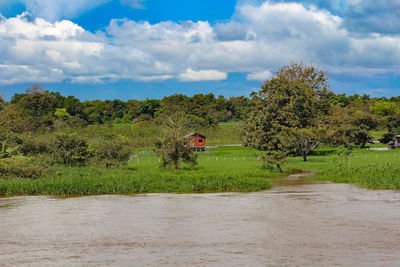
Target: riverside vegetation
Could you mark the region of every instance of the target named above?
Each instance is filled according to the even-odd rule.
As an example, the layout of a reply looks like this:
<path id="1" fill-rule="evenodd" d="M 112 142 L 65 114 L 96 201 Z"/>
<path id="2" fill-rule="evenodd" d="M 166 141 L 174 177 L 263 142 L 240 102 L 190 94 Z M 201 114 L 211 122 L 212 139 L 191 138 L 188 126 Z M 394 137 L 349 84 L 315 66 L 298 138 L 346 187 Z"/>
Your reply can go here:
<path id="1" fill-rule="evenodd" d="M 383 143 L 390 141 L 393 136 L 400 133 L 400 97 L 384 98 L 371 98 L 367 96 L 335 94 L 328 90 L 326 74 L 311 66 L 294 63 L 280 69 L 272 79 L 265 82 L 260 92 L 251 93 L 250 97 L 215 98 L 213 94 L 188 96 L 175 95 L 156 100 L 102 101 L 98 100 L 82 102 L 73 96 L 65 97 L 58 93 L 45 91 L 41 86 L 35 85 L 28 89 L 25 94 L 15 94 L 9 103 L 0 97 L 0 196 L 53 194 L 58 195 L 123 194 L 157 192 L 196 192 L 255 191 L 269 189 L 277 178 L 286 175 L 275 170 L 301 169 L 316 172 L 315 179 L 352 183 L 365 187 L 379 189 L 400 189 L 399 150 L 381 151 L 366 150 L 371 140 L 379 140 Z M 183 134 L 195 130 L 207 136 L 207 145 L 243 144 L 247 147 L 232 147 L 220 146 L 195 155 L 174 151 L 170 147 L 185 149 Z M 186 124 L 177 132 L 169 132 L 165 125 L 166 118 L 178 115 Z M 381 143 L 372 146 L 386 146 Z"/>

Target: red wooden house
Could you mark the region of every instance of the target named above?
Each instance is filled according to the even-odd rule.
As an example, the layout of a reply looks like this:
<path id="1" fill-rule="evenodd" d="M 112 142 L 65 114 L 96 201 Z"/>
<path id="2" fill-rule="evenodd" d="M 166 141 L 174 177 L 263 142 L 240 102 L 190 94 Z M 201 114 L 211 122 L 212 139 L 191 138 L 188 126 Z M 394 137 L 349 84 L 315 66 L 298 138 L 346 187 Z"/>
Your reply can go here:
<path id="1" fill-rule="evenodd" d="M 186 139 L 188 139 L 188 141 L 187 145 L 193 149 L 191 150 L 198 151 L 205 151 L 206 142 L 206 138 L 205 136 L 195 132 L 193 132 L 183 137 Z"/>

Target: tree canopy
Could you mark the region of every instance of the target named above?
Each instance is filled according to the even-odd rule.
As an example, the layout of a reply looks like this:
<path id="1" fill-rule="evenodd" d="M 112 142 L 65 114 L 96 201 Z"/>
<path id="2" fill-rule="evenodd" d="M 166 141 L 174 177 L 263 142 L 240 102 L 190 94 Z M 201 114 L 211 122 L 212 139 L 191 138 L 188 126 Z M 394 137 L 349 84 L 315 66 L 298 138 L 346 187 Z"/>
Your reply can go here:
<path id="1" fill-rule="evenodd" d="M 328 114 L 330 106 L 330 98 L 333 94 L 328 90 L 327 77 L 326 72 L 318 69 L 313 65 L 307 66 L 301 63 L 293 63 L 279 69 L 277 73 L 270 80 L 266 80 L 261 89 L 254 98 L 256 103 L 243 127 L 243 140 L 245 145 L 259 150 L 270 151 L 290 151 L 300 147 L 305 147 L 309 148 L 311 146 L 297 145 L 292 140 L 290 142 L 287 137 L 287 133 L 294 130 L 307 129 L 312 132 L 311 128 L 318 126 L 322 116 Z M 304 142 L 303 138 L 294 141 Z M 297 136 L 303 136 L 300 132 Z"/>

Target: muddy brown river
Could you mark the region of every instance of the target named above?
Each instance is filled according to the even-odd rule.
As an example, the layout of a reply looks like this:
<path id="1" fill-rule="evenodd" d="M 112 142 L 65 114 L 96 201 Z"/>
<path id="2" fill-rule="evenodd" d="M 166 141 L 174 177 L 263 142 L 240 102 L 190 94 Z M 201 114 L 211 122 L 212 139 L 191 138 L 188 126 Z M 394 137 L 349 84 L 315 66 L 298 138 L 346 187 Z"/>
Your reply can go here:
<path id="1" fill-rule="evenodd" d="M 290 181 L 265 192 L 246 193 L 190 194 L 151 194 L 132 196 L 96 196 L 69 198 L 39 197 L 16 197 L 0 199 L 0 266 L 191 266 L 195 265 L 204 266 L 400 266 L 400 194 L 392 191 L 372 191 L 344 184 L 301 184 Z"/>

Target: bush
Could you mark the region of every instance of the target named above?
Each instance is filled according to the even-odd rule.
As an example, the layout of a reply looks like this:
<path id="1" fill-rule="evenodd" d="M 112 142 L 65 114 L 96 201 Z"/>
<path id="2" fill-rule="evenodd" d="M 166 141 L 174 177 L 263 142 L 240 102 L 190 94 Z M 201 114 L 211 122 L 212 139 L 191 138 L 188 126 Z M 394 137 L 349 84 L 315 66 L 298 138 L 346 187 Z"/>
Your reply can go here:
<path id="1" fill-rule="evenodd" d="M 50 173 L 52 170 L 50 167 L 45 165 L 44 162 L 39 162 L 39 161 L 24 157 L 15 157 L 12 159 L 4 159 L 0 161 L 0 177 L 5 178 L 29 178 L 34 179 L 42 177 L 46 174 Z"/>
<path id="2" fill-rule="evenodd" d="M 52 141 L 47 138 L 40 137 L 29 135 L 25 135 L 20 139 L 22 139 L 21 143 L 18 149 L 22 154 L 26 156 L 29 155 L 37 155 L 42 154 L 51 153 L 51 142 Z"/>
<path id="3" fill-rule="evenodd" d="M 110 136 L 112 137 L 105 138 L 101 140 L 93 145 L 95 152 L 96 157 L 101 160 L 101 163 L 108 167 L 112 165 L 121 165 L 127 162 L 131 156 L 132 150 L 129 146 L 128 143 L 121 138 Z"/>
<path id="4" fill-rule="evenodd" d="M 277 173 L 278 172 L 282 172 L 282 170 L 281 166 L 286 163 L 287 163 L 287 154 L 283 152 L 277 151 L 269 151 L 265 154 L 262 154 L 258 157 L 260 162 L 262 163 L 263 168 L 270 170 L 273 170 L 275 165 Z"/>
<path id="5" fill-rule="evenodd" d="M 60 161 L 65 165 L 76 165 L 83 166 L 92 155 L 93 154 L 89 151 L 89 147 L 86 139 L 76 134 L 67 134 L 63 133 L 63 134 L 56 135 L 54 143 L 54 154 L 59 161 Z"/>

